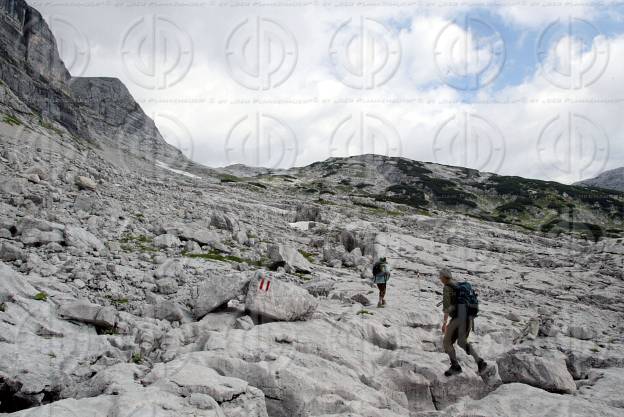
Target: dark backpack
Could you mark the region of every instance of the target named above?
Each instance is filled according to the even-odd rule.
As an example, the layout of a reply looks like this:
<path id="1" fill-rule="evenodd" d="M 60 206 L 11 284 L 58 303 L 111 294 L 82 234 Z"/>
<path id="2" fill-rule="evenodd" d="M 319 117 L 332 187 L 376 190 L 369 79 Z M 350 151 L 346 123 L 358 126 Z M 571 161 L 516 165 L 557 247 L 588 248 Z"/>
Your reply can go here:
<path id="1" fill-rule="evenodd" d="M 375 277 L 383 272 L 383 266 L 382 268 L 383 263 L 381 262 L 376 262 L 373 266 L 373 271 L 372 269 L 373 275 Z"/>
<path id="2" fill-rule="evenodd" d="M 455 288 L 455 297 L 456 311 L 458 311 L 461 305 L 466 305 L 467 317 L 476 317 L 479 312 L 479 304 L 478 297 L 476 293 L 469 282 L 464 282 L 456 284 L 458 285 Z"/>

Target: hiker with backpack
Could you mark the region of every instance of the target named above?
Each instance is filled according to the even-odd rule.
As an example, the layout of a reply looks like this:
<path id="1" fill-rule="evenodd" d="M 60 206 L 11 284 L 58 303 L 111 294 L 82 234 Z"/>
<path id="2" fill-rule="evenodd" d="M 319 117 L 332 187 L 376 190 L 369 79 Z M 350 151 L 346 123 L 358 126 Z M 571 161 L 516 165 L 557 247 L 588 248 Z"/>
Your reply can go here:
<path id="1" fill-rule="evenodd" d="M 386 258 L 382 256 L 373 266 L 373 281 L 377 286 L 379 290 L 379 301 L 377 307 L 381 308 L 385 307 L 386 303 L 385 298 L 386 293 L 387 283 L 390 277 L 390 273 L 388 268 Z"/>
<path id="2" fill-rule="evenodd" d="M 474 319 L 478 313 L 478 298 L 470 283 L 467 282 L 459 283 L 453 279 L 451 271 L 446 268 L 439 270 L 439 279 L 444 286 L 443 293 L 443 306 L 444 318 L 442 327 L 442 331 L 444 335 L 443 344 L 445 352 L 449 355 L 451 366 L 444 374 L 448 377 L 461 373 L 462 369 L 458 362 L 454 345 L 456 343 L 475 359 L 480 374 L 487 368 L 487 363 L 481 358 L 468 341 L 469 336 L 474 324 Z M 450 315 L 451 321 L 447 322 Z"/>

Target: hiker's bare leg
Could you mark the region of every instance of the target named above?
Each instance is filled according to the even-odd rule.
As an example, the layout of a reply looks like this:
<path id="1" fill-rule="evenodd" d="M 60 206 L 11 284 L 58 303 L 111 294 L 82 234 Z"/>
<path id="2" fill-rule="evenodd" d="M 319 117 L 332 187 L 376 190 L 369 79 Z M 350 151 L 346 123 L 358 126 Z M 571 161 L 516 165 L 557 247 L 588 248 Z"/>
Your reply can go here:
<path id="1" fill-rule="evenodd" d="M 452 365 L 458 363 L 455 349 L 454 345 L 457 340 L 458 336 L 458 319 L 452 319 L 448 325 L 443 341 L 444 350 L 448 355 Z"/>

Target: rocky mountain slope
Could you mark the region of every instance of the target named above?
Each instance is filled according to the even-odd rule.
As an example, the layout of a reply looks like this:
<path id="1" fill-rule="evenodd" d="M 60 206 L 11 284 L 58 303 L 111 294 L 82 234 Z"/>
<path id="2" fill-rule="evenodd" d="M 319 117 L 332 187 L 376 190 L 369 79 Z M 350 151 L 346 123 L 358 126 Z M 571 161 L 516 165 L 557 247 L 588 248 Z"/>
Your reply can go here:
<path id="1" fill-rule="evenodd" d="M 339 195 L 341 200 L 347 199 L 353 204 L 388 213 L 404 210 L 409 207 L 420 213 L 443 210 L 459 213 L 478 219 L 523 227 L 528 230 L 552 234 L 565 233 L 596 240 L 602 237 L 621 237 L 624 233 L 624 192 L 590 187 L 585 187 L 485 173 L 470 169 L 375 155 L 366 155 L 350 158 L 334 158 L 313 164 L 307 167 L 276 171 L 253 169 L 243 170 L 239 167 L 226 168 L 229 181 L 242 181 L 270 184 L 278 183 L 294 192 L 316 197 L 318 203 L 330 203 Z"/>
<path id="2" fill-rule="evenodd" d="M 23 29 L 18 53 L 1 63 L 0 129 L 0 414 L 11 416 L 101 417 L 162 416 L 277 417 L 330 416 L 392 417 L 407 416 L 622 416 L 624 379 L 624 283 L 622 239 L 609 236 L 618 224 L 620 194 L 595 190 L 580 196 L 576 187 L 501 177 L 455 168 L 375 156 L 336 159 L 280 173 L 238 168 L 238 175 L 199 167 L 182 159 L 166 145 L 118 81 L 94 79 L 66 80 L 60 67 L 53 71 L 28 62 L 36 51 L 50 51 L 53 40 L 42 20 L 36 27 Z M 491 366 L 479 376 L 472 358 L 458 351 L 465 373 L 449 378 L 443 376 L 449 362 L 441 347 L 441 289 L 435 274 L 442 265 L 452 269 L 457 278 L 473 282 L 483 306 L 471 340 Z M 13 82 L 11 73 L 40 93 L 66 94 L 71 112 L 49 117 Z M 392 269 L 386 308 L 375 308 L 376 293 L 368 275 L 374 257 L 386 254 Z M 575 216 L 562 221 L 596 224 L 604 233 L 588 235 L 580 227 L 541 230 L 548 214 L 555 219 L 559 198 Z M 527 213 L 501 216 L 500 205 L 522 197 L 535 201 L 534 225 Z M 106 103 L 124 101 L 144 123 L 133 124 Z M 39 15 L 18 0 L 1 3 L 24 11 L 24 19 Z"/>
<path id="3" fill-rule="evenodd" d="M 582 181 L 577 184 L 592 187 L 614 190 L 624 192 L 624 167 L 619 168 L 607 171 L 594 178 Z"/>

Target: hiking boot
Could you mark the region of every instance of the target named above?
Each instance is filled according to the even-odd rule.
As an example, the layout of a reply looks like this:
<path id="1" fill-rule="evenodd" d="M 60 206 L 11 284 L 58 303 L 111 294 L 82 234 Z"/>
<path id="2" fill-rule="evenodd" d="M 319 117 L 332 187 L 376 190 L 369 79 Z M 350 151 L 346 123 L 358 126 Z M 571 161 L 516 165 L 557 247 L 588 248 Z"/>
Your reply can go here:
<path id="1" fill-rule="evenodd" d="M 378 308 L 383 308 L 384 306 L 382 302 L 383 301 L 379 301 L 377 305 Z"/>
<path id="2" fill-rule="evenodd" d="M 381 304 L 382 302 L 382 306 L 386 307 L 384 306 L 386 306 L 386 301 L 384 300 L 386 299 L 382 300 Z"/>
<path id="3" fill-rule="evenodd" d="M 462 373 L 462 369 L 460 365 L 458 364 L 452 364 L 451 367 L 443 374 L 447 377 L 450 377 L 454 375 Z"/>
<path id="4" fill-rule="evenodd" d="M 478 371 L 480 374 L 482 373 L 486 370 L 488 366 L 487 362 L 482 359 L 481 358 L 477 364 L 478 366 Z"/>

